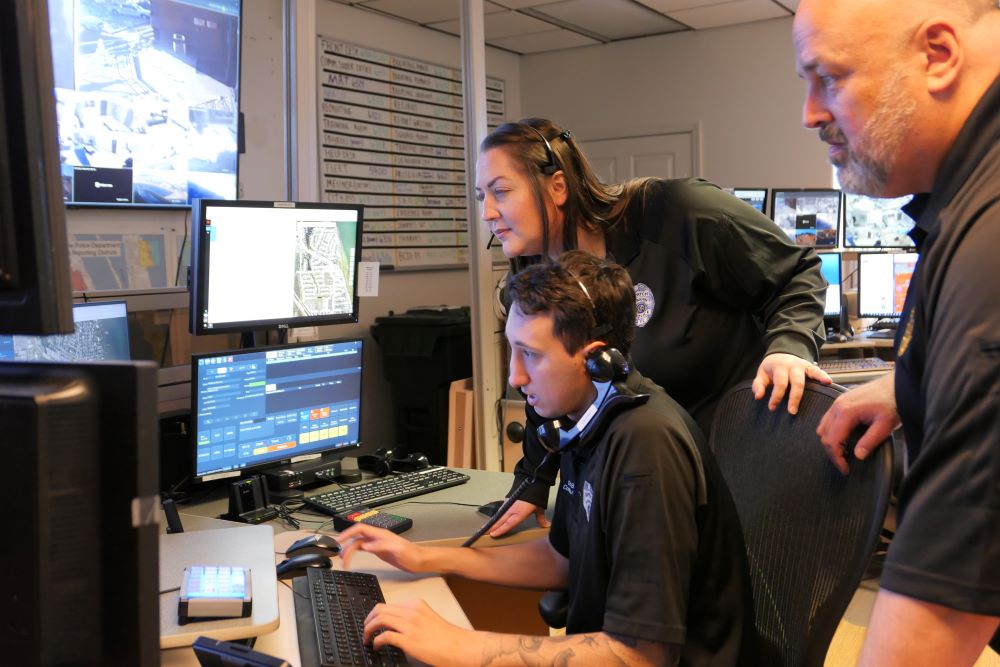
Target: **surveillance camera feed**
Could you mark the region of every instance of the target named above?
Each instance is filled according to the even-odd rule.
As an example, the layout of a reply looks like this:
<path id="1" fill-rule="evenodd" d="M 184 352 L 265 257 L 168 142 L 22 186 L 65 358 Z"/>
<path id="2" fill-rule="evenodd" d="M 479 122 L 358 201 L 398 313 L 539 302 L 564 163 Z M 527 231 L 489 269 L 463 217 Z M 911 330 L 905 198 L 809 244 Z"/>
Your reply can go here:
<path id="1" fill-rule="evenodd" d="M 840 212 L 841 192 L 836 190 L 775 190 L 772 199 L 772 218 L 796 245 L 823 248 L 835 248 L 838 243 L 838 227 Z"/>
<path id="2" fill-rule="evenodd" d="M 236 199 L 237 189 L 237 155 L 240 16 L 240 0 L 49 0 L 61 170 L 64 200 L 70 204 L 112 206 L 133 205 L 152 207 L 188 206 L 193 198 Z"/>
<path id="3" fill-rule="evenodd" d="M 914 222 L 901 209 L 913 198 L 910 196 L 888 199 L 875 198 L 853 194 L 846 194 L 844 246 L 874 248 L 878 247 L 895 248 L 908 248 L 914 245 L 908 234 Z"/>

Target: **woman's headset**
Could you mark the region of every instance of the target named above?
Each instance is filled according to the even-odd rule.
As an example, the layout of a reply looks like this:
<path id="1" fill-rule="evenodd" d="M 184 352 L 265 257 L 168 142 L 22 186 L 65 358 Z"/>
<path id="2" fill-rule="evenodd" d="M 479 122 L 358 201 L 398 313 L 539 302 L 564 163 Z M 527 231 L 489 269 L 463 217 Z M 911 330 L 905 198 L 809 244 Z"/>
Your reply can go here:
<path id="1" fill-rule="evenodd" d="M 600 433 L 604 426 L 611 418 L 624 410 L 643 404 L 650 398 L 647 394 L 635 394 L 623 384 L 630 372 L 630 363 L 618 349 L 605 345 L 601 345 L 588 353 L 584 363 L 587 374 L 597 387 L 598 397 L 575 423 L 568 427 L 559 419 L 550 420 L 539 425 L 536 431 L 541 443 L 549 452 L 560 453 L 588 442 L 593 435 Z M 596 305 L 583 282 L 575 274 L 566 270 L 586 296 L 596 323 L 598 321 Z M 591 334 L 593 338 L 599 338 L 609 333 L 610 327 L 606 324 L 597 326 Z"/>

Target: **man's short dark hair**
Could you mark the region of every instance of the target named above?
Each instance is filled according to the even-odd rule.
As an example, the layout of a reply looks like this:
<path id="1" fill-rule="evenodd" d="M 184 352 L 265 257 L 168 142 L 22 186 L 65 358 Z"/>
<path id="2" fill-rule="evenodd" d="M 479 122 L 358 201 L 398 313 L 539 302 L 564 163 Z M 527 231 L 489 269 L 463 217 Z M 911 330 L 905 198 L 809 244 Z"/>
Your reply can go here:
<path id="1" fill-rule="evenodd" d="M 561 340 L 568 353 L 573 354 L 591 341 L 600 340 L 627 355 L 634 338 L 635 296 L 632 282 L 627 272 L 622 266 L 604 261 L 586 252 L 573 250 L 563 254 L 557 261 L 547 260 L 531 265 L 508 277 L 507 290 L 514 306 L 526 315 L 552 313 L 554 335 Z"/>

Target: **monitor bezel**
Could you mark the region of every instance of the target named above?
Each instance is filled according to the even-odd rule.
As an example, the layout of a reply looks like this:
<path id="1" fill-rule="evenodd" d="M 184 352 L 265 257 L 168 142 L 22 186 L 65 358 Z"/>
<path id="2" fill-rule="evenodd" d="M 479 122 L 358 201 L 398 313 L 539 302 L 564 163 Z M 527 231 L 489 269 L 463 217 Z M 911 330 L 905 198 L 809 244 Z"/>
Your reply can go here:
<path id="1" fill-rule="evenodd" d="M 836 312 L 826 310 L 826 304 L 824 304 L 824 319 L 831 320 L 834 318 L 839 318 L 843 309 L 845 304 L 844 299 L 844 270 L 844 262 L 843 253 L 839 250 L 823 250 L 825 251 L 815 253 L 820 256 L 821 262 L 823 256 L 832 255 L 836 255 L 837 257 L 839 280 L 838 288 L 840 293 L 840 304 L 841 308 Z"/>
<path id="2" fill-rule="evenodd" d="M 847 244 L 847 237 L 848 201 L 848 197 L 855 196 L 868 196 L 844 192 L 842 200 L 842 242 L 842 247 L 846 248 L 855 249 L 859 251 L 885 249 L 893 250 L 898 249 L 906 251 L 915 251 L 915 244 L 911 241 L 910 245 L 869 245 Z M 877 198 L 867 197 L 870 199 L 879 199 Z"/>
<path id="3" fill-rule="evenodd" d="M 902 313 L 889 314 L 879 313 L 867 313 L 862 310 L 863 298 L 863 287 L 864 283 L 863 274 L 863 256 L 878 256 L 911 255 L 919 259 L 919 254 L 916 252 L 858 252 L 857 278 L 858 306 L 858 318 L 897 320 L 902 316 Z"/>
<path id="4" fill-rule="evenodd" d="M 192 250 L 191 279 L 189 285 L 189 331 L 195 335 L 238 333 L 270 329 L 282 329 L 351 323 L 359 322 L 359 298 L 358 289 L 359 265 L 361 258 L 364 218 L 364 205 L 332 203 L 247 200 L 210 200 L 196 199 L 192 205 Z M 205 212 L 208 207 L 275 209 L 316 209 L 354 211 L 357 216 L 352 288 L 352 308 L 350 313 L 315 316 L 290 317 L 228 322 L 207 327 L 201 314 L 208 304 L 209 278 L 209 244 L 205 242 Z"/>
<path id="5" fill-rule="evenodd" d="M 197 483 L 238 476 L 271 468 L 286 466 L 297 461 L 320 457 L 333 452 L 346 454 L 362 448 L 361 426 L 364 413 L 364 365 L 366 338 L 361 336 L 293 343 L 288 344 L 222 351 L 207 353 L 191 354 L 191 415 L 189 460 L 192 480 Z M 360 364 L 361 368 L 358 391 L 359 403 L 358 412 L 359 424 L 358 439 L 356 443 L 337 447 L 332 447 L 284 457 L 228 470 L 205 473 L 199 473 L 197 468 L 198 440 L 198 360 L 213 357 L 233 355 L 233 356 L 289 349 L 337 344 L 342 343 L 359 343 L 361 350 Z"/>
<path id="6" fill-rule="evenodd" d="M 760 187 L 731 187 L 726 190 L 735 197 L 739 198 L 735 193 L 740 190 L 751 191 L 761 191 L 764 193 L 763 202 L 763 208 L 760 212 L 764 215 L 769 215 L 769 207 L 770 188 Z"/>
<path id="7" fill-rule="evenodd" d="M 768 201 L 769 209 L 768 215 L 774 223 L 778 224 L 775 218 L 776 202 L 779 193 L 836 193 L 838 197 L 838 209 L 835 222 L 836 228 L 835 243 L 831 245 L 799 245 L 794 237 L 789 237 L 790 241 L 798 247 L 812 248 L 818 251 L 834 251 L 841 247 L 841 236 L 843 227 L 844 195 L 842 190 L 835 188 L 812 187 L 804 188 L 791 188 L 779 187 L 770 189 Z"/>

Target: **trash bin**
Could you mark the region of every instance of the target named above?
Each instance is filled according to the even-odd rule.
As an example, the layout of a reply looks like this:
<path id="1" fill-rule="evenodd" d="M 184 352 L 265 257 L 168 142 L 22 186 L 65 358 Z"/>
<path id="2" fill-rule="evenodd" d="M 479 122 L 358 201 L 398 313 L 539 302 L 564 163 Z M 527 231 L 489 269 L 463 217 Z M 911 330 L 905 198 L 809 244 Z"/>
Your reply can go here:
<path id="1" fill-rule="evenodd" d="M 382 352 L 384 376 L 392 388 L 396 438 L 396 447 L 406 453 L 420 452 L 426 455 L 432 464 L 445 465 L 447 460 L 448 393 L 451 381 L 472 376 L 470 314 L 469 307 L 416 307 L 401 314 L 390 313 L 376 318 L 370 329 Z"/>

